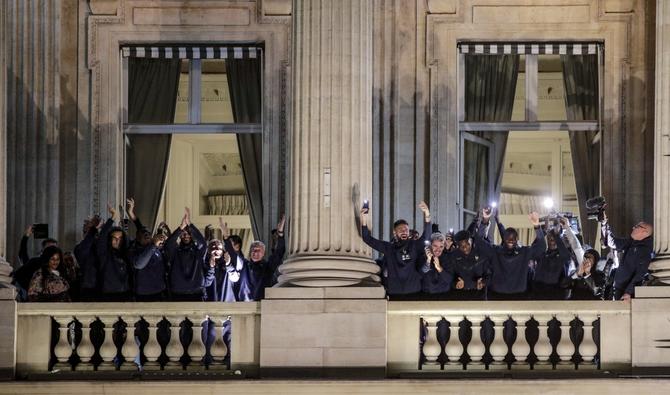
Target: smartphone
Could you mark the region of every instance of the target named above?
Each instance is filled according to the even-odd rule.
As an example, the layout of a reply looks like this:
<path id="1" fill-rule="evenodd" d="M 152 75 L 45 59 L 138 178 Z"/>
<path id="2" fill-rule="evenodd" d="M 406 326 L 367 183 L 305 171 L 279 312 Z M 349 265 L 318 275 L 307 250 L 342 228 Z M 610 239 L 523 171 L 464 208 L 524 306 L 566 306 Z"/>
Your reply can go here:
<path id="1" fill-rule="evenodd" d="M 363 201 L 363 205 L 362 208 L 368 210 L 369 208 L 369 202 L 367 199 Z"/>
<path id="2" fill-rule="evenodd" d="M 33 224 L 32 228 L 33 234 L 34 239 L 45 239 L 49 237 L 48 224 Z"/>

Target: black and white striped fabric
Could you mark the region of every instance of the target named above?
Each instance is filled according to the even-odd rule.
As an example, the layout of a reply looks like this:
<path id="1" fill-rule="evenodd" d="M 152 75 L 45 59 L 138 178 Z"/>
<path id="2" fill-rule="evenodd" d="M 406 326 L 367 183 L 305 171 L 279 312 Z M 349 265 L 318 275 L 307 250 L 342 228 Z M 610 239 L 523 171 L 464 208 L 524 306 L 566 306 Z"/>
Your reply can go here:
<path id="1" fill-rule="evenodd" d="M 536 54 L 541 55 L 546 54 L 553 55 L 596 55 L 601 47 L 601 43 L 590 43 L 459 43 L 458 46 L 459 53 L 464 54 L 488 54 L 492 55 L 505 54 Z"/>
<path id="2" fill-rule="evenodd" d="M 259 58 L 262 52 L 262 48 L 251 47 L 213 46 L 202 45 L 204 46 L 125 46 L 121 48 L 123 57 L 142 58 L 152 58 L 193 59 L 240 59 Z"/>

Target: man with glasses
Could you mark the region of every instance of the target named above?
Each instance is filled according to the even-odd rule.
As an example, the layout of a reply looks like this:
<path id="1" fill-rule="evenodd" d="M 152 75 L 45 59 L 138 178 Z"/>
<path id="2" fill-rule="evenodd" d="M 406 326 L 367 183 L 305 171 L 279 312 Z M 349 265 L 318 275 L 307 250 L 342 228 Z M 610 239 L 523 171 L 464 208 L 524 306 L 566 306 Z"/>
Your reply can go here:
<path id="1" fill-rule="evenodd" d="M 614 276 L 614 299 L 628 301 L 634 296 L 635 287 L 641 285 L 648 272 L 648 267 L 653 257 L 653 243 L 652 239 L 653 229 L 652 225 L 643 221 L 633 226 L 630 237 L 626 238 L 621 238 L 615 237 L 607 221 L 607 216 L 603 213 L 601 224 L 602 239 L 608 247 L 615 249 L 622 253 L 622 258 Z"/>

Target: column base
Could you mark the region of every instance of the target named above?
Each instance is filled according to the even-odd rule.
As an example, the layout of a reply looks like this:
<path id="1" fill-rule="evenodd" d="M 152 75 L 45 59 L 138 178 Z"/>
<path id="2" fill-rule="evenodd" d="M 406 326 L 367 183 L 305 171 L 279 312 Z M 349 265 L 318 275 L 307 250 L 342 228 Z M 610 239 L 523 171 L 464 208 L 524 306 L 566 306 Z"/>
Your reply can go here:
<path id="1" fill-rule="evenodd" d="M 649 264 L 649 270 L 654 279 L 653 282 L 657 285 L 670 285 L 670 255 L 662 255 L 657 257 Z"/>
<path id="2" fill-rule="evenodd" d="M 378 265 L 368 258 L 349 256 L 310 255 L 306 256 L 293 256 L 278 268 L 281 274 L 278 279 L 278 287 L 290 286 L 315 287 L 373 286 L 379 286 L 381 280 L 378 274 L 380 270 Z"/>

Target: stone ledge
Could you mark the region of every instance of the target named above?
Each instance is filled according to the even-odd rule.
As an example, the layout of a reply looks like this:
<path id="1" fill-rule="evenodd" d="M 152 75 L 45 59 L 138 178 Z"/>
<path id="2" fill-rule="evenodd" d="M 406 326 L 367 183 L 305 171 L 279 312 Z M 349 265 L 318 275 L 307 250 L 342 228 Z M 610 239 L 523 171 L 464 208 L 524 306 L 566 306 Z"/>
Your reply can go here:
<path id="1" fill-rule="evenodd" d="M 670 286 L 646 286 L 644 287 L 636 287 L 635 292 L 635 298 L 670 298 Z"/>

